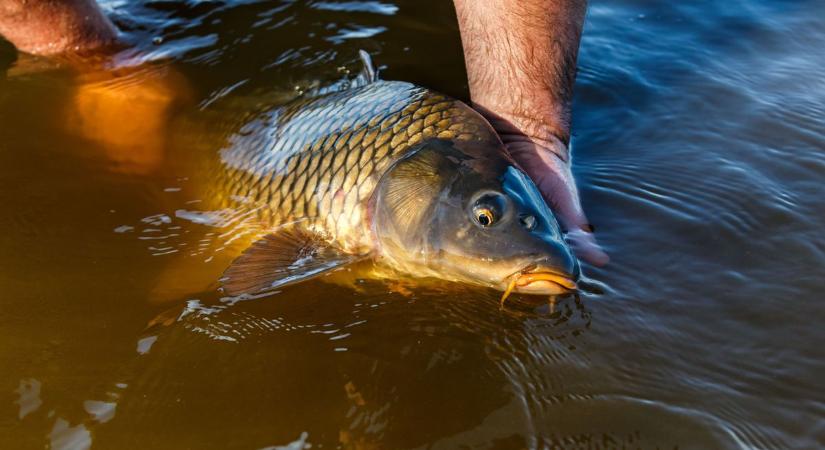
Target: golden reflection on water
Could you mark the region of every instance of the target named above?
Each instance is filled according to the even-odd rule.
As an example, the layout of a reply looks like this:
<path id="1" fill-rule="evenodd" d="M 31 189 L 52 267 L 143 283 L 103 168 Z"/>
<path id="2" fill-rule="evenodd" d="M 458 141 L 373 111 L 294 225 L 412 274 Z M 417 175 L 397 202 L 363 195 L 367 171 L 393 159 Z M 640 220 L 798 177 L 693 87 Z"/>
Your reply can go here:
<path id="1" fill-rule="evenodd" d="M 214 289 L 166 294 L 163 303 L 156 303 L 158 285 L 200 274 L 209 263 L 223 264 L 219 255 L 231 238 L 200 206 L 198 174 L 186 171 L 200 167 L 203 135 L 183 136 L 181 130 L 204 130 L 181 118 L 174 138 L 162 153 L 177 156 L 173 166 L 142 165 L 153 170 L 124 170 L 123 159 L 101 150 L 98 134 L 81 139 L 63 128 L 59 117 L 31 122 L 74 96 L 72 80 L 49 80 L 55 93 L 48 101 L 26 102 L 27 97 L 38 99 L 39 83 L 15 80 L 14 94 L 0 105 L 5 126 L 2 131 L 6 150 L 0 154 L 4 166 L 2 200 L 10 214 L 0 219 L 5 317 L 2 340 L 3 367 L 10 368 L 1 381 L 16 411 L 13 418 L 3 419 L 3 427 L 16 432 L 0 441 L 14 447 L 88 448 L 131 448 L 139 441 L 141 448 L 304 446 L 304 442 L 366 449 L 422 442 L 465 430 L 479 442 L 501 438 L 517 442 L 521 439 L 497 435 L 495 424 L 502 420 L 519 428 L 526 423 L 518 398 L 496 366 L 525 344 L 518 332 L 506 331 L 534 314 L 529 304 L 504 314 L 497 308 L 497 293 L 457 289 L 395 293 L 382 283 L 366 283 L 355 290 L 315 280 L 267 297 L 238 303 L 224 299 Z M 565 313 L 539 313 L 561 324 L 548 331 L 562 334 L 587 329 L 580 303 L 568 298 Z M 447 384 L 432 381 L 446 377 L 454 379 Z M 37 136 L 22 131 L 41 128 Z M 105 109 L 114 121 L 114 107 Z"/>
<path id="2" fill-rule="evenodd" d="M 100 148 L 116 170 L 126 173 L 147 174 L 159 170 L 164 161 L 164 154 L 169 132 L 168 128 L 176 106 L 192 101 L 186 80 L 169 66 L 154 67 L 141 67 L 114 71 L 103 69 L 88 69 L 77 77 L 77 85 L 68 106 L 67 117 L 67 129 L 72 130 Z"/>
<path id="3" fill-rule="evenodd" d="M 208 128 L 193 122 L 208 119 L 193 109 L 169 123 L 170 102 L 149 78 L 145 87 L 134 78 L 91 85 L 68 74 L 48 73 L 39 78 L 6 80 L 12 94 L 0 104 L 3 120 L 4 164 L 2 200 L 9 212 L 0 222 L 4 254 L 1 262 L 8 324 L 3 330 L 3 366 L 10 369 L 2 379 L 17 411 L 10 445 L 61 448 L 126 448 L 135 442 L 166 448 L 188 446 L 224 448 L 226 442 L 254 448 L 288 444 L 301 449 L 301 442 L 338 443 L 348 448 L 376 448 L 389 442 L 421 442 L 463 429 L 502 407 L 505 411 L 484 420 L 512 420 L 521 413 L 512 392 L 498 390 L 502 376 L 494 369 L 497 360 L 518 346 L 498 322 L 518 323 L 517 317 L 498 311 L 495 294 L 458 289 L 396 293 L 391 286 L 375 283 L 346 288 L 320 281 L 305 283 L 264 298 L 241 302 L 221 298 L 213 280 L 235 253 L 225 251 L 233 245 L 245 246 L 219 216 L 227 212 L 202 210 L 204 180 L 198 179 L 204 151 L 216 151 L 222 143 L 220 133 L 202 133 Z M 431 381 L 449 372 L 460 367 L 461 378 L 439 388 Z M 556 316 L 561 323 L 578 316 L 580 305 Z M 71 117 L 81 116 L 80 126 L 65 127 L 66 103 Z M 447 398 L 447 403 L 433 412 L 430 406 Z M 465 320 L 480 314 L 492 322 Z"/>

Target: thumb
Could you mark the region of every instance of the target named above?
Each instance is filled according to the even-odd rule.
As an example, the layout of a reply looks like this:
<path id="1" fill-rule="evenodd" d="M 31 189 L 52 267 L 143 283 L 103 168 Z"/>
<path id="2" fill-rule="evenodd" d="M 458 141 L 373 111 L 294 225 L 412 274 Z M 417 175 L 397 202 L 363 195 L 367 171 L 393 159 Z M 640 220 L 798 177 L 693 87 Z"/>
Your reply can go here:
<path id="1" fill-rule="evenodd" d="M 609 261 L 609 257 L 601 248 L 597 242 L 591 226 L 580 205 L 578 194 L 571 178 L 571 183 L 564 183 L 558 178 L 550 176 L 540 177 L 538 186 L 544 197 L 557 213 L 560 222 L 566 231 L 565 237 L 576 255 L 581 259 L 593 265 L 600 267 L 606 265 Z"/>
<path id="2" fill-rule="evenodd" d="M 609 256 L 604 252 L 598 244 L 593 233 L 582 230 L 573 230 L 567 232 L 566 236 L 567 240 L 575 254 L 583 260 L 597 267 L 602 267 L 608 264 L 610 260 Z"/>

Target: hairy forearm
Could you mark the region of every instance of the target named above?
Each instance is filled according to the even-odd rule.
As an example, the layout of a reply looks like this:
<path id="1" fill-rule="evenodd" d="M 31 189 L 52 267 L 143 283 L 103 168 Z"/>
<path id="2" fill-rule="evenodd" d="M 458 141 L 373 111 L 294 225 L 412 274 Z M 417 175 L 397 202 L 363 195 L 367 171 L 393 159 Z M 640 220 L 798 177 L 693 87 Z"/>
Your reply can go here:
<path id="1" fill-rule="evenodd" d="M 117 33 L 113 25 L 102 13 L 94 0 L 0 0 L 0 34 L 22 51 L 35 54 L 50 55 L 68 52 L 93 50 L 110 44 L 116 41 Z"/>
<path id="2" fill-rule="evenodd" d="M 569 140 L 571 99 L 579 44 L 586 8 L 586 0 L 454 0 L 462 39 L 472 101 L 477 108 L 495 120 L 506 122 L 532 138 L 545 139 L 557 139 L 566 145 Z"/>

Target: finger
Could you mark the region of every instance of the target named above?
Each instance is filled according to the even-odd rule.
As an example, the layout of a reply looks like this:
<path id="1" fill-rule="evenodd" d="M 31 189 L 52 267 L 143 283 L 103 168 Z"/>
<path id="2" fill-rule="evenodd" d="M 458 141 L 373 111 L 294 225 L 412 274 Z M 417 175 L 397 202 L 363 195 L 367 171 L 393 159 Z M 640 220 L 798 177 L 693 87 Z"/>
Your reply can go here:
<path id="1" fill-rule="evenodd" d="M 533 146 L 525 151 L 524 147 L 519 148 L 514 155 L 537 186 L 548 204 L 552 206 L 563 226 L 569 230 L 586 229 L 588 223 L 580 204 L 578 192 L 569 166 L 550 152 Z"/>
<path id="2" fill-rule="evenodd" d="M 549 176 L 545 176 L 541 180 L 539 186 L 540 190 L 548 201 L 554 208 L 563 227 L 567 230 L 566 237 L 571 246 L 571 248 L 578 257 L 586 262 L 600 267 L 606 265 L 609 261 L 608 255 L 601 249 L 596 240 L 588 220 L 581 207 L 575 185 L 569 185 Z"/>
<path id="3" fill-rule="evenodd" d="M 603 251 L 596 241 L 595 237 L 592 233 L 581 230 L 573 230 L 566 233 L 566 238 L 571 248 L 580 259 L 588 263 L 598 267 L 602 267 L 608 264 L 610 259 L 606 252 Z"/>
<path id="4" fill-rule="evenodd" d="M 535 145 L 518 144 L 509 146 L 509 151 L 534 181 L 547 202 L 551 205 L 563 227 L 567 230 L 567 237 L 572 249 L 580 259 L 597 266 L 604 266 L 609 260 L 608 255 L 601 249 L 592 233 L 591 228 L 581 206 L 577 189 L 569 165 L 550 152 Z"/>

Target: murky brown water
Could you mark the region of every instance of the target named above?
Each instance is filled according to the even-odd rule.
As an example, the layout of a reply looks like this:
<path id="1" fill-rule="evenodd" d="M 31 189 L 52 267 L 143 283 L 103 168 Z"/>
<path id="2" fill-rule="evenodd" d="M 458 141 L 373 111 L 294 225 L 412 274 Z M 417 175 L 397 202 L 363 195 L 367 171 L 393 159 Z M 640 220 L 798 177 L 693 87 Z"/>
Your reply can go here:
<path id="1" fill-rule="evenodd" d="M 66 70 L 49 70 L 0 46 L 0 66 L 10 66 L 0 91 L 0 448 L 388 448 L 816 448 L 825 445 L 825 420 L 822 286 L 825 269 L 823 176 L 825 172 L 825 52 L 825 8 L 821 3 L 744 0 L 680 6 L 644 1 L 592 2 L 583 43 L 575 109 L 575 167 L 589 215 L 613 261 L 606 269 L 585 268 L 587 289 L 579 297 L 562 299 L 554 310 L 518 298 L 509 309 L 499 310 L 495 291 L 422 287 L 408 297 L 369 282 L 355 290 L 318 281 L 297 285 L 265 298 L 231 303 L 210 288 L 178 293 L 173 287 L 196 285 L 218 266 L 231 234 L 203 210 L 204 165 L 257 104 L 284 101 L 301 89 L 334 83 L 356 66 L 358 48 L 372 52 L 385 78 L 408 80 L 464 98 L 466 89 L 459 39 L 450 2 L 121 2 L 102 3 L 128 38 L 190 82 L 191 100 L 165 110 L 166 92 L 129 76 L 115 92 L 128 92 L 127 101 L 99 101 L 98 76 L 79 81 Z"/>

